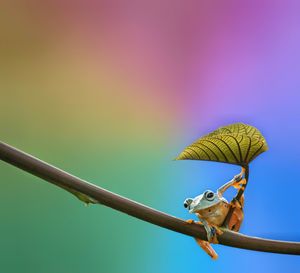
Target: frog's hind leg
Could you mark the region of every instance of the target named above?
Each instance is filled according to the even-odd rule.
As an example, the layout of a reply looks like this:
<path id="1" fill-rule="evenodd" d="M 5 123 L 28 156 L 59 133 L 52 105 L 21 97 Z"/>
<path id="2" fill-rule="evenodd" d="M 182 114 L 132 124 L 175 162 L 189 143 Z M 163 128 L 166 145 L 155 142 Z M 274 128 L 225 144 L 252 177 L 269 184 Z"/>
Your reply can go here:
<path id="1" fill-rule="evenodd" d="M 231 217 L 228 223 L 228 228 L 233 231 L 238 232 L 243 221 L 244 215 L 243 211 L 244 201 L 244 195 L 242 195 L 240 200 L 239 201 L 235 199 L 230 203 L 233 208 L 233 212 Z"/>
<path id="2" fill-rule="evenodd" d="M 215 260 L 218 258 L 218 255 L 212 247 L 209 242 L 202 240 L 198 238 L 195 238 L 195 239 L 197 243 L 211 258 Z"/>
<path id="3" fill-rule="evenodd" d="M 204 225 L 205 229 L 207 233 L 208 240 L 213 243 L 218 243 L 217 236 L 218 235 L 222 234 L 223 232 L 215 226 L 211 226 L 205 221 L 195 221 L 191 219 L 185 221 L 189 224 L 193 223 L 201 225 Z M 210 243 L 206 241 L 195 237 L 195 239 L 198 245 L 214 260 L 218 258 L 218 255 L 212 247 Z"/>

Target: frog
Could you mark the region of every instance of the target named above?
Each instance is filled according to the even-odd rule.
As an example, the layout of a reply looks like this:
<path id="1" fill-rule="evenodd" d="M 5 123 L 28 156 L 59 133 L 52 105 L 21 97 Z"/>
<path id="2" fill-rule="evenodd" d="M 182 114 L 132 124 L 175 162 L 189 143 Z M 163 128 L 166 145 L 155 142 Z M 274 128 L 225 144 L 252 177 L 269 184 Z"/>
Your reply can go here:
<path id="1" fill-rule="evenodd" d="M 213 259 L 217 259 L 218 255 L 209 243 L 217 244 L 219 240 L 216 238 L 224 232 L 219 227 L 223 227 L 226 218 L 231 208 L 233 210 L 230 218 L 226 226 L 227 229 L 238 232 L 243 221 L 244 215 L 243 211 L 244 203 L 244 194 L 238 201 L 235 197 L 230 203 L 225 199 L 223 195 L 225 191 L 232 187 L 236 188 L 238 190 L 243 189 L 247 182 L 245 178 L 245 169 L 243 167 L 241 172 L 233 177 L 231 180 L 223 185 L 214 192 L 211 190 L 206 190 L 201 194 L 193 198 L 187 198 L 184 202 L 184 206 L 188 211 L 190 213 L 194 214 L 198 217 L 199 221 L 195 221 L 190 219 L 185 222 L 203 225 L 207 234 L 207 241 L 196 238 L 195 239 L 199 246 Z"/>

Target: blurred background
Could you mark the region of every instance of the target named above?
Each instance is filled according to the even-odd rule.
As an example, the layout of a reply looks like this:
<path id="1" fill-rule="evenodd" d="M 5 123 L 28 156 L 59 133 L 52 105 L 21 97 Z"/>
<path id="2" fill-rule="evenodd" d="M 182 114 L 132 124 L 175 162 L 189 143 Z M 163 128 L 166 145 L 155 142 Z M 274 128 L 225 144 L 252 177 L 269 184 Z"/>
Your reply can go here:
<path id="1" fill-rule="evenodd" d="M 53 1 L 2 1 L 0 12 L 1 41 L 0 46 L 0 108 L 1 140 L 95 184 L 163 211 L 185 219 L 192 218 L 183 207 L 183 199 L 197 195 L 208 188 L 215 190 L 239 171 L 238 167 L 220 163 L 173 160 L 185 147 L 201 136 L 221 126 L 236 122 L 244 122 L 258 127 L 267 139 L 270 149 L 251 164 L 249 184 L 246 191 L 245 218 L 241 232 L 253 236 L 300 241 L 300 220 L 298 210 L 300 148 L 297 144 L 300 131 L 299 108 L 300 31 L 299 2 L 295 1 L 228 1 L 128 1 Z M 298 272 L 300 261 L 296 256 L 262 253 L 220 246 L 215 246 L 220 258 L 215 262 L 199 248 L 192 238 L 151 225 L 102 206 L 85 206 L 67 192 L 0 161 L 0 215 L 0 271 L 7 273 L 24 272 L 37 273 L 156 272 L 160 273 L 199 272 Z"/>

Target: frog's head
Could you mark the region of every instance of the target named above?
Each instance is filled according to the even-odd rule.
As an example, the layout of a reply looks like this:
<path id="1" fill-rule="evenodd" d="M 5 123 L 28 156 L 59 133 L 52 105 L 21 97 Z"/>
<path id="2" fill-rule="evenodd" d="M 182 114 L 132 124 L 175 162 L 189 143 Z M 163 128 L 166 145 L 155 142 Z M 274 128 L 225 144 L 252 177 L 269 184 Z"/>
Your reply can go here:
<path id="1" fill-rule="evenodd" d="M 195 213 L 200 210 L 208 208 L 217 204 L 223 200 L 217 195 L 217 194 L 210 190 L 207 190 L 202 194 L 193 198 L 187 198 L 184 202 L 184 207 L 187 208 L 190 213 Z"/>

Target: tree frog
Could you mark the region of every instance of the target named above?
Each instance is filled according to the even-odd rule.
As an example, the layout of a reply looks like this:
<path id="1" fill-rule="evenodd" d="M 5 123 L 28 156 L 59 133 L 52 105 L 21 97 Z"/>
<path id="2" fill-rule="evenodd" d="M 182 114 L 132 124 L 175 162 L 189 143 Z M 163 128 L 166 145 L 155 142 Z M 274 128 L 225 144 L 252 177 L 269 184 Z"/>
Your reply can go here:
<path id="1" fill-rule="evenodd" d="M 218 228 L 222 226 L 231 207 L 234 207 L 233 213 L 228 223 L 227 229 L 238 232 L 242 223 L 244 214 L 243 215 L 244 195 L 239 201 L 235 199 L 229 203 L 223 196 L 225 191 L 232 186 L 237 189 L 241 189 L 246 182 L 246 179 L 244 178 L 245 170 L 243 167 L 242 170 L 239 174 L 234 176 L 233 179 L 221 186 L 215 193 L 211 190 L 207 190 L 202 194 L 193 198 L 187 198 L 184 202 L 184 207 L 191 213 L 196 214 L 200 221 L 195 223 L 203 225 L 207 233 L 208 242 L 206 241 L 195 238 L 200 247 L 209 255 L 214 259 L 218 258 L 217 254 L 211 246 L 210 243 L 218 243 L 217 236 L 218 235 L 222 234 L 222 231 Z M 188 223 L 193 223 L 195 220 L 187 220 Z"/>

